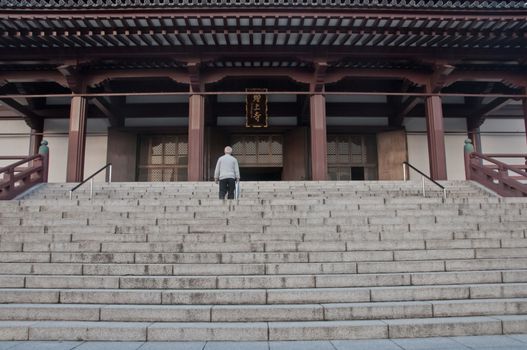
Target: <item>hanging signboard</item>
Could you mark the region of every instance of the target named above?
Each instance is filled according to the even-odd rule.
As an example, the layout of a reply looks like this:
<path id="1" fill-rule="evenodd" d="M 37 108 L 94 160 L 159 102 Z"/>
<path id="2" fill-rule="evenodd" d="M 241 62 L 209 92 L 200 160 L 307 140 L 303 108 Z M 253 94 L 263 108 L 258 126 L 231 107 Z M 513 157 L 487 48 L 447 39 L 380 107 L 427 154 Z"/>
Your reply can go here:
<path id="1" fill-rule="evenodd" d="M 246 89 L 246 91 L 252 93 L 246 95 L 246 127 L 260 128 L 264 128 L 268 127 L 268 112 L 267 95 L 258 93 L 259 92 L 266 92 L 268 89 Z"/>

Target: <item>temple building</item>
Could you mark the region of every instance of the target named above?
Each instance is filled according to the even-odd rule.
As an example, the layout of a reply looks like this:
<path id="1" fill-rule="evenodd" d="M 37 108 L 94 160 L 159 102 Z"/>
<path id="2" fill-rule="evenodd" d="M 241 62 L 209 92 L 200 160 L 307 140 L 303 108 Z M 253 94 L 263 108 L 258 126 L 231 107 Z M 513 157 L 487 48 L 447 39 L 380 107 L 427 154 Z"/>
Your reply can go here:
<path id="1" fill-rule="evenodd" d="M 345 0 L 0 0 L 0 155 L 24 155 L 36 153 L 42 138 L 50 143 L 50 182 L 77 182 L 109 162 L 113 163 L 113 181 L 211 181 L 217 157 L 221 155 L 225 145 L 231 145 L 240 163 L 242 180 L 399 180 L 403 178 L 402 162 L 407 161 L 437 180 L 464 179 L 463 144 L 468 136 L 478 151 L 488 153 L 527 153 L 525 130 L 527 116 L 527 1 Z"/>

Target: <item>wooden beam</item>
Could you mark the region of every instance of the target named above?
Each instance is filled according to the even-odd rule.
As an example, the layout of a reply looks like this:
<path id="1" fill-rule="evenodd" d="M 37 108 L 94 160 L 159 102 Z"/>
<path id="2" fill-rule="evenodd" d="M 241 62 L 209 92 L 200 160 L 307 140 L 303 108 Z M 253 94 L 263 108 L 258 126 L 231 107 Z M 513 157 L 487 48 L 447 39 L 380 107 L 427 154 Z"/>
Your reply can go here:
<path id="1" fill-rule="evenodd" d="M 4 106 L 19 114 L 23 116 L 26 123 L 31 129 L 38 129 L 36 130 L 42 129 L 43 123 L 43 118 L 39 115 L 33 112 L 30 108 L 26 106 L 21 104 L 15 100 L 6 98 L 1 98 L 0 100 Z"/>
<path id="2" fill-rule="evenodd" d="M 93 99 L 92 98 L 92 103 L 107 117 L 112 127 L 120 127 L 124 125 L 124 118 L 120 115 L 116 114 L 113 109 L 106 101 L 103 97 L 97 97 Z"/>
<path id="3" fill-rule="evenodd" d="M 499 97 L 484 105 L 479 109 L 471 114 L 467 116 L 467 129 L 471 130 L 479 128 L 484 122 L 487 115 L 502 108 L 502 107 L 506 105 L 510 102 L 510 98 L 505 98 Z"/>

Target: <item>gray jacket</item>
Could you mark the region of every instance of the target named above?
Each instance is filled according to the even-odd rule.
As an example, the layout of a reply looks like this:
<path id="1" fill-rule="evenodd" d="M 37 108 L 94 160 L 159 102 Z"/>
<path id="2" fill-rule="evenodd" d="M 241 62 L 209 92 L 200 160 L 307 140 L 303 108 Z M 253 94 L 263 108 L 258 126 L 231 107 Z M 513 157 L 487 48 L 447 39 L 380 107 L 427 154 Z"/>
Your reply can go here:
<path id="1" fill-rule="evenodd" d="M 233 178 L 234 179 L 239 179 L 240 175 L 238 161 L 234 157 L 229 154 L 225 154 L 225 155 L 219 158 L 217 162 L 214 174 L 214 178 L 222 180 L 223 179 Z"/>

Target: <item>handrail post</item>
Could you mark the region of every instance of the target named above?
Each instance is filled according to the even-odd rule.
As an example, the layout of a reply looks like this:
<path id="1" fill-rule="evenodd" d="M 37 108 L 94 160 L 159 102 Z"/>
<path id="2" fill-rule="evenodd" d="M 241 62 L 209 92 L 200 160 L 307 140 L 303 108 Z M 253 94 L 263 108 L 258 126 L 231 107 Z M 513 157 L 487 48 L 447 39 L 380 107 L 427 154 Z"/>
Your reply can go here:
<path id="1" fill-rule="evenodd" d="M 48 182 L 49 164 L 49 154 L 42 154 L 42 161 L 43 169 L 42 176 L 43 182 L 47 183 Z"/>
<path id="2" fill-rule="evenodd" d="M 403 168 L 403 177 L 404 181 L 407 181 L 407 168 L 406 163 L 403 162 L 402 166 Z"/>
<path id="3" fill-rule="evenodd" d="M 90 176 L 74 187 L 70 190 L 70 197 L 72 192 L 76 190 L 82 186 L 87 182 L 90 181 L 90 200 L 93 196 L 93 187 L 94 177 L 103 171 L 106 170 L 106 175 L 109 176 L 109 181 L 111 184 L 112 170 L 112 164 L 108 163 Z"/>
<path id="4" fill-rule="evenodd" d="M 71 189 L 69 192 L 69 199 L 72 200 L 72 196 L 73 192 Z"/>
<path id="5" fill-rule="evenodd" d="M 426 177 L 422 176 L 422 187 L 423 197 L 426 197 L 425 192 L 425 178 Z"/>
<path id="6" fill-rule="evenodd" d="M 471 155 L 474 151 L 474 147 L 470 138 L 466 138 L 464 142 L 464 151 L 465 170 L 466 180 L 470 180 L 471 176 L 470 170 L 471 162 Z"/>

